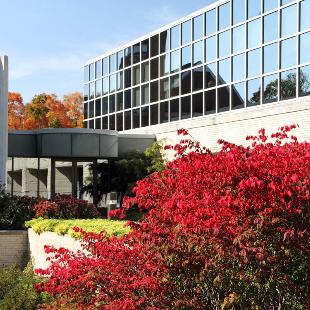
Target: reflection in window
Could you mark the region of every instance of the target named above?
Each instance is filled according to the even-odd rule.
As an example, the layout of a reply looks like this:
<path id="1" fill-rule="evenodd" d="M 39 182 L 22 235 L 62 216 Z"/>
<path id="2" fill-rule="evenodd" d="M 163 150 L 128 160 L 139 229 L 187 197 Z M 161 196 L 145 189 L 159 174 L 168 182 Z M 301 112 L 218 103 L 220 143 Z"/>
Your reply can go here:
<path id="1" fill-rule="evenodd" d="M 217 77 L 216 68 L 216 63 L 212 63 L 205 66 L 205 88 L 209 88 L 217 86 L 216 85 L 216 75 Z"/>
<path id="2" fill-rule="evenodd" d="M 204 62 L 204 56 L 203 45 L 203 41 L 199 41 L 193 45 L 193 66 L 201 64 Z"/>
<path id="3" fill-rule="evenodd" d="M 151 125 L 155 125 L 158 124 L 158 112 L 159 114 L 158 104 L 155 104 L 150 106 L 150 119 Z"/>
<path id="4" fill-rule="evenodd" d="M 160 36 L 156 35 L 152 37 L 151 38 L 151 57 L 156 56 L 159 54 L 159 37 Z"/>
<path id="5" fill-rule="evenodd" d="M 123 71 L 122 71 L 118 73 L 117 74 L 117 90 L 122 90 L 123 88 Z"/>
<path id="6" fill-rule="evenodd" d="M 181 119 L 187 119 L 191 117 L 191 96 L 181 97 Z"/>
<path id="7" fill-rule="evenodd" d="M 136 44 L 133 47 L 133 64 L 135 64 L 139 62 L 140 62 L 140 43 Z"/>
<path id="8" fill-rule="evenodd" d="M 102 91 L 103 95 L 104 95 L 108 94 L 109 90 L 109 77 L 105 77 L 104 79 L 103 77 L 103 82 Z"/>
<path id="9" fill-rule="evenodd" d="M 97 118 L 95 121 L 95 129 L 101 129 L 101 118 Z"/>
<path id="10" fill-rule="evenodd" d="M 203 33 L 204 28 L 203 25 L 204 20 L 203 19 L 203 15 L 202 15 L 195 17 L 193 20 L 193 39 L 196 40 L 197 40 L 203 37 L 204 34 Z"/>
<path id="11" fill-rule="evenodd" d="M 191 70 L 184 72 L 181 75 L 181 92 L 182 94 L 186 94 L 191 92 Z"/>
<path id="12" fill-rule="evenodd" d="M 141 105 L 144 105 L 149 103 L 149 86 L 148 84 L 146 85 L 141 86 Z"/>
<path id="13" fill-rule="evenodd" d="M 133 88 L 132 93 L 132 107 L 135 107 L 140 106 L 140 87 L 135 87 L 137 88 Z"/>
<path id="14" fill-rule="evenodd" d="M 101 116 L 101 99 L 97 99 L 95 102 L 95 116 Z"/>
<path id="15" fill-rule="evenodd" d="M 234 0 L 233 3 L 233 24 L 236 24 L 240 22 L 244 21 L 245 17 L 245 0 Z"/>
<path id="16" fill-rule="evenodd" d="M 248 0 L 248 6 L 247 4 L 248 12 L 248 18 L 251 18 L 261 14 L 261 0 Z"/>
<path id="17" fill-rule="evenodd" d="M 89 66 L 85 66 L 84 69 L 84 82 L 88 82 L 89 80 Z"/>
<path id="18" fill-rule="evenodd" d="M 159 76 L 159 63 L 158 58 L 156 58 L 151 60 L 151 78 L 152 80 L 158 78 Z"/>
<path id="19" fill-rule="evenodd" d="M 310 48 L 310 32 L 309 32 L 300 36 L 300 64 L 301 64 L 305 63 L 310 62 L 310 52 L 309 54 Z"/>
<path id="20" fill-rule="evenodd" d="M 141 64 L 141 82 L 143 83 L 149 81 L 149 63 L 148 61 Z"/>
<path id="21" fill-rule="evenodd" d="M 216 90 L 214 89 L 205 92 L 205 115 L 212 114 L 216 113 Z"/>
<path id="22" fill-rule="evenodd" d="M 138 65 L 134 67 L 133 68 L 132 70 L 133 74 L 132 79 L 133 77 L 132 85 L 134 86 L 138 84 L 140 84 L 140 65 Z"/>
<path id="23" fill-rule="evenodd" d="M 275 71 L 278 69 L 278 43 L 273 43 L 275 44 L 268 45 L 264 47 L 264 73 L 267 73 Z"/>
<path id="24" fill-rule="evenodd" d="M 170 95 L 171 97 L 178 96 L 180 91 L 180 82 L 179 75 L 173 75 L 175 76 L 171 76 L 170 81 Z"/>
<path id="25" fill-rule="evenodd" d="M 269 42 L 277 39 L 279 35 L 278 26 L 278 12 L 274 12 L 274 13 L 264 16 L 264 43 Z"/>
<path id="26" fill-rule="evenodd" d="M 170 101 L 170 119 L 171 123 L 173 121 L 178 121 L 179 119 L 179 109 L 180 111 L 179 103 L 179 99 L 175 99 Z"/>
<path id="27" fill-rule="evenodd" d="M 180 46 L 180 26 L 178 25 L 172 28 L 171 29 L 171 49 L 172 49 L 176 48 Z"/>
<path id="28" fill-rule="evenodd" d="M 245 48 L 245 25 L 242 25 L 235 28 L 233 28 L 233 53 L 236 53 L 244 50 Z"/>
<path id="29" fill-rule="evenodd" d="M 197 91 L 203 89 L 203 67 L 199 67 L 192 70 L 193 78 L 193 91 Z"/>
<path id="30" fill-rule="evenodd" d="M 160 72 L 161 76 L 163 76 L 168 75 L 170 71 L 169 54 L 167 54 L 160 57 Z"/>
<path id="31" fill-rule="evenodd" d="M 112 73 L 116 71 L 116 54 L 112 54 L 110 57 L 110 73 Z"/>
<path id="32" fill-rule="evenodd" d="M 127 109 L 131 108 L 131 90 L 127 90 L 126 92 L 125 90 L 125 99 L 124 97 L 125 101 L 125 109 Z"/>
<path id="33" fill-rule="evenodd" d="M 166 99 L 170 98 L 169 97 L 169 78 L 165 78 L 161 80 L 160 81 L 160 98 L 161 100 Z"/>
<path id="34" fill-rule="evenodd" d="M 109 117 L 109 128 L 110 130 L 114 130 L 116 129 L 115 124 L 115 114 L 111 115 Z"/>
<path id="35" fill-rule="evenodd" d="M 278 7 L 278 0 L 264 0 L 264 12 L 266 12 L 274 9 Z"/>
<path id="36" fill-rule="evenodd" d="M 149 126 L 149 107 L 142 107 L 141 110 L 141 126 L 144 127 Z"/>
<path id="37" fill-rule="evenodd" d="M 90 99 L 94 99 L 95 91 L 95 84 L 93 81 L 91 84 L 90 82 L 89 95 Z"/>
<path id="38" fill-rule="evenodd" d="M 96 78 L 100 78 L 102 74 L 102 61 L 100 60 L 99 59 L 96 63 Z"/>
<path id="39" fill-rule="evenodd" d="M 191 65 L 191 47 L 189 46 L 182 48 L 182 70 L 190 67 Z"/>
<path id="40" fill-rule="evenodd" d="M 116 91 L 116 74 L 114 74 L 110 76 L 110 91 L 111 93 Z"/>
<path id="41" fill-rule="evenodd" d="M 109 58 L 107 57 L 103 59 L 103 75 L 108 75 L 109 73 Z"/>
<path id="42" fill-rule="evenodd" d="M 252 48 L 257 46 L 261 44 L 261 18 L 257 19 L 248 23 L 248 48 Z"/>
<path id="43" fill-rule="evenodd" d="M 122 111 L 124 107 L 123 104 L 123 92 L 121 92 L 117 94 L 117 100 L 116 107 L 117 111 Z"/>
<path id="44" fill-rule="evenodd" d="M 127 130 L 131 129 L 131 111 L 125 111 L 124 116 L 124 129 Z"/>
<path id="45" fill-rule="evenodd" d="M 194 94 L 192 98 L 192 116 L 194 117 L 198 117 L 203 115 L 203 93 L 197 93 L 199 94 Z"/>
<path id="46" fill-rule="evenodd" d="M 230 90 L 229 86 L 225 86 L 217 89 L 218 93 L 218 112 L 221 112 L 228 111 L 230 107 Z"/>
<path id="47" fill-rule="evenodd" d="M 296 65 L 296 37 L 293 37 L 293 38 L 285 40 L 281 42 L 281 68 L 285 68 Z"/>
<path id="48" fill-rule="evenodd" d="M 236 81 L 241 80 L 245 78 L 245 55 L 243 54 L 239 54 L 241 55 L 235 56 L 233 58 L 233 81 Z"/>
<path id="49" fill-rule="evenodd" d="M 288 36 L 292 34 L 296 33 L 297 29 L 297 7 L 296 5 L 292 5 L 281 10 L 281 36 L 284 37 Z"/>
<path id="50" fill-rule="evenodd" d="M 116 111 L 115 104 L 115 95 L 111 95 L 110 97 L 109 95 L 109 113 L 114 113 Z"/>
<path id="51" fill-rule="evenodd" d="M 243 82 L 241 83 L 240 83 L 232 85 L 232 108 L 233 110 L 236 109 L 244 108 L 245 106 L 245 83 Z"/>
<path id="52" fill-rule="evenodd" d="M 103 97 L 102 100 L 102 108 L 101 106 L 102 115 L 104 115 L 108 114 L 108 105 L 109 107 L 108 97 Z"/>
<path id="53" fill-rule="evenodd" d="M 230 58 L 223 60 L 218 63 L 218 85 L 226 84 L 230 82 Z"/>
<path id="54" fill-rule="evenodd" d="M 219 58 L 221 58 L 229 55 L 230 51 L 230 32 L 228 29 L 228 31 L 220 33 L 218 37 L 219 42 L 218 45 L 219 51 L 218 49 L 218 54 Z"/>
<path id="55" fill-rule="evenodd" d="M 248 61 L 247 76 L 249 77 L 253 77 L 259 75 L 261 72 L 261 49 L 257 49 L 249 52 L 248 53 Z"/>
<path id="56" fill-rule="evenodd" d="M 290 70 L 283 72 L 280 73 L 280 99 L 282 100 L 294 98 L 296 97 L 296 70 L 294 69 L 295 70 Z"/>
<path id="57" fill-rule="evenodd" d="M 89 74 L 90 80 L 94 80 L 95 76 L 94 67 L 94 63 L 93 63 L 89 65 Z"/>
<path id="58" fill-rule="evenodd" d="M 267 103 L 276 102 L 278 99 L 278 74 L 274 74 L 274 75 L 265 76 L 263 79 L 263 103 Z"/>
<path id="59" fill-rule="evenodd" d="M 119 51 L 117 54 L 117 70 L 119 70 L 123 69 L 124 60 L 123 55 L 123 51 Z"/>
<path id="60" fill-rule="evenodd" d="M 158 91 L 159 93 L 158 81 L 155 81 L 151 83 L 150 95 L 151 97 L 151 102 L 155 102 L 158 101 L 158 95 L 159 97 Z"/>
<path id="61" fill-rule="evenodd" d="M 95 88 L 96 93 L 96 97 L 100 97 L 102 92 L 102 80 L 97 80 L 95 84 L 96 90 Z"/>
<path id="62" fill-rule="evenodd" d="M 117 131 L 123 131 L 123 113 L 118 113 L 116 116 L 116 123 L 117 123 L 116 127 Z"/>
<path id="63" fill-rule="evenodd" d="M 135 109 L 133 110 L 132 111 L 132 121 L 133 129 L 138 128 L 140 128 L 140 109 Z"/>
<path id="64" fill-rule="evenodd" d="M 90 101 L 89 104 L 89 118 L 93 118 L 94 116 L 94 101 Z"/>
<path id="65" fill-rule="evenodd" d="M 87 101 L 89 98 L 89 84 L 85 84 L 84 87 L 84 101 Z"/>
<path id="66" fill-rule="evenodd" d="M 310 66 L 305 66 L 300 68 L 299 81 L 299 92 L 300 96 L 303 96 L 310 95 Z"/>
<path id="67" fill-rule="evenodd" d="M 127 67 L 131 65 L 131 61 L 132 51 L 131 47 L 129 47 L 125 49 L 125 67 Z"/>
<path id="68" fill-rule="evenodd" d="M 167 101 L 163 102 L 161 102 L 160 105 L 160 123 L 167 123 L 169 120 L 169 105 L 168 107 L 169 102 Z"/>
<path id="69" fill-rule="evenodd" d="M 303 31 L 309 29 L 310 29 L 310 20 L 309 16 L 310 8 L 310 0 L 302 0 L 300 4 L 300 30 Z"/>
<path id="70" fill-rule="evenodd" d="M 247 82 L 247 105 L 248 107 L 258 105 L 260 104 L 261 90 L 260 78 L 252 80 L 251 80 Z"/>
<path id="71" fill-rule="evenodd" d="M 219 16 L 219 20 L 218 29 L 221 30 L 226 28 L 230 26 L 230 2 L 227 3 L 223 5 L 219 6 L 218 12 Z"/>
<path id="72" fill-rule="evenodd" d="M 191 22 L 190 20 L 188 21 L 183 23 L 182 26 L 182 45 L 183 45 L 187 44 L 191 42 Z"/>
<path id="73" fill-rule="evenodd" d="M 213 36 L 207 39 L 206 38 L 205 50 L 206 58 L 206 62 L 214 61 L 217 57 L 216 58 L 217 53 L 216 42 L 216 36 Z"/>
<path id="74" fill-rule="evenodd" d="M 160 34 L 160 39 L 161 49 L 160 47 L 161 53 L 164 53 L 170 50 L 170 45 L 169 41 L 170 43 L 169 32 L 167 31 L 165 31 Z"/>
<path id="75" fill-rule="evenodd" d="M 176 51 L 171 52 L 171 73 L 174 73 L 179 71 L 180 69 L 180 50 L 176 50 Z"/>
<path id="76" fill-rule="evenodd" d="M 141 56 L 142 60 L 145 60 L 149 58 L 149 39 L 144 40 L 141 44 Z"/>
<path id="77" fill-rule="evenodd" d="M 216 9 L 214 9 L 207 12 L 206 13 L 205 19 L 206 35 L 208 35 L 212 34 L 216 32 Z"/>

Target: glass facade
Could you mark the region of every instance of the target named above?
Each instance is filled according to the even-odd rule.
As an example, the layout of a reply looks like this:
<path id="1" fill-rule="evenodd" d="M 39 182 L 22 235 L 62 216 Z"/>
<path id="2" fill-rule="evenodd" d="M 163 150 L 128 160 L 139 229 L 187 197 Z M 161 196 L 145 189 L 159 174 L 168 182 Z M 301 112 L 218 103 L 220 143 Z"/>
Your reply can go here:
<path id="1" fill-rule="evenodd" d="M 276 102 L 310 95 L 310 21 L 309 16 L 310 0 L 231 0 L 213 4 L 197 13 L 151 35 L 88 63 L 84 68 L 84 126 L 90 128 L 116 130 L 120 131 L 166 123 Z"/>

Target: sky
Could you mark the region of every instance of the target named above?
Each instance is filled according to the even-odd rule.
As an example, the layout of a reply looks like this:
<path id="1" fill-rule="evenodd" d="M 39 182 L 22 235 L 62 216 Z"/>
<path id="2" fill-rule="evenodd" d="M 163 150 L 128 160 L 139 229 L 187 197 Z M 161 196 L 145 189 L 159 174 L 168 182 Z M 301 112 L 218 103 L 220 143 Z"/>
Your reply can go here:
<path id="1" fill-rule="evenodd" d="M 129 42 L 214 2 L 214 0 L 76 0 L 0 0 L 0 54 L 5 54 L 9 56 L 9 90 L 22 94 L 25 103 L 30 101 L 34 95 L 44 92 L 53 93 L 59 96 L 77 91 L 82 91 L 83 75 L 83 66 L 88 60 Z"/>

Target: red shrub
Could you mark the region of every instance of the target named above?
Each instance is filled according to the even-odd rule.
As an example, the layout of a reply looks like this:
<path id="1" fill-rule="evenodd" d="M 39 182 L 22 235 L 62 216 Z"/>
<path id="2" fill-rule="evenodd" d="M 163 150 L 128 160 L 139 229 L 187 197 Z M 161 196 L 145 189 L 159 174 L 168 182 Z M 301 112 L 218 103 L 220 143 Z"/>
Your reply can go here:
<path id="1" fill-rule="evenodd" d="M 41 284 L 38 289 L 56 296 L 60 303 L 71 303 L 78 309 L 273 309 L 305 309 L 309 306 L 310 286 L 310 233 L 309 229 L 310 213 L 310 143 L 298 143 L 295 137 L 289 137 L 288 132 L 296 126 L 285 127 L 271 137 L 277 140 L 271 144 L 262 129 L 257 137 L 248 137 L 252 142 L 251 147 L 238 146 L 221 140 L 222 150 L 214 155 L 191 139 L 185 139 L 172 148 L 177 151 L 177 160 L 167 164 L 165 170 L 138 182 L 134 190 L 136 197 L 126 199 L 127 206 L 138 204 L 141 209 L 149 211 L 142 222 L 131 224 L 133 231 L 121 239 L 107 239 L 101 235 L 85 234 L 84 246 L 93 255 L 75 255 L 62 249 L 55 252 L 56 258 L 49 269 L 40 273 L 50 276 L 48 281 Z M 286 138 L 291 138 L 291 142 L 283 143 Z M 188 135 L 187 131 L 181 130 L 182 135 Z"/>

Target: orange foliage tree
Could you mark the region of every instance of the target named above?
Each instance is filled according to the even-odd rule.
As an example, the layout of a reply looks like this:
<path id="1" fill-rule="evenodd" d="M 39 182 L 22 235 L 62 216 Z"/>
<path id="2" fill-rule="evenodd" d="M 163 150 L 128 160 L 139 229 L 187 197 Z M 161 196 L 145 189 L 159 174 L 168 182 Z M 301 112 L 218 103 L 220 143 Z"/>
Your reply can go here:
<path id="1" fill-rule="evenodd" d="M 10 129 L 14 129 L 18 130 L 23 129 L 23 118 L 25 110 L 25 107 L 23 103 L 23 99 L 21 95 L 19 93 L 11 92 L 8 95 L 8 126 Z"/>

